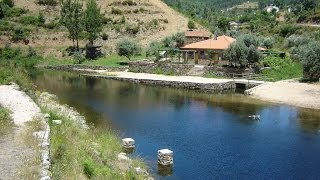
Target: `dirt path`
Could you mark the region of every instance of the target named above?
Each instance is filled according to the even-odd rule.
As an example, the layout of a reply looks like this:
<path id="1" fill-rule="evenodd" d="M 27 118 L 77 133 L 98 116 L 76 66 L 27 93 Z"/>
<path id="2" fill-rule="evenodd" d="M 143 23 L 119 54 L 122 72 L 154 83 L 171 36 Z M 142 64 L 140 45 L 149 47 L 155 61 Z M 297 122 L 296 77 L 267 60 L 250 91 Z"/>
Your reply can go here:
<path id="1" fill-rule="evenodd" d="M 287 104 L 300 107 L 307 108 L 320 109 L 320 85 L 313 84 L 301 83 L 294 81 L 281 81 L 273 83 L 269 83 L 250 90 L 249 94 L 253 97 L 268 101 Z"/>
<path id="2" fill-rule="evenodd" d="M 1 106 L 11 110 L 12 116 L 13 121 L 16 126 L 13 131 L 8 134 L 4 136 L 0 136 L 0 180 L 13 180 L 20 179 L 17 177 L 19 169 L 21 171 L 21 167 L 28 157 L 32 157 L 32 149 L 26 147 L 22 141 L 23 137 L 22 136 L 24 128 L 24 123 L 33 120 L 34 116 L 40 115 L 40 110 L 38 106 L 32 101 L 32 99 L 23 92 L 18 90 L 18 87 L 15 85 L 6 86 L 8 85 L 0 85 L 0 104 Z"/>

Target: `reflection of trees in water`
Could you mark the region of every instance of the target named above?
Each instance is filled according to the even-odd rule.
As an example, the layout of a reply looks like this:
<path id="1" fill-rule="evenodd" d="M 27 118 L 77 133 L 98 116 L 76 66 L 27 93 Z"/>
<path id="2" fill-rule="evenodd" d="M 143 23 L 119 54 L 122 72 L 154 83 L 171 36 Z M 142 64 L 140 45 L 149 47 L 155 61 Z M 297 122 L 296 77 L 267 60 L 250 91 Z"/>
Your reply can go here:
<path id="1" fill-rule="evenodd" d="M 320 112 L 316 110 L 306 109 L 299 109 L 298 112 L 298 122 L 303 130 L 317 133 L 320 131 Z"/>
<path id="2" fill-rule="evenodd" d="M 97 80 L 97 78 L 94 78 L 88 77 L 86 78 L 85 79 L 86 86 L 89 90 L 93 90 L 96 84 Z"/>

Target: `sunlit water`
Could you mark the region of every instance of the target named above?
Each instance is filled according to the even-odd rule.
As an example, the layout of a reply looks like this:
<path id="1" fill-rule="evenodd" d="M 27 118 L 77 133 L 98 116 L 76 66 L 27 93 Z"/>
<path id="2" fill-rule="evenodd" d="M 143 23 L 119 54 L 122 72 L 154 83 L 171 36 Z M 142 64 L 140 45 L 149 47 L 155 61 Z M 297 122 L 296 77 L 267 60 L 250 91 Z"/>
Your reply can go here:
<path id="1" fill-rule="evenodd" d="M 142 85 L 102 79 L 87 78 L 74 74 L 50 71 L 40 71 L 33 75 L 38 88 L 57 95 L 62 102 L 74 107 L 80 112 L 85 115 L 87 119 L 97 127 L 111 128 L 119 132 L 121 137 L 130 137 L 135 139 L 137 148 L 135 154 L 141 156 L 148 164 L 154 177 L 158 179 L 318 179 L 320 175 L 320 111 L 290 107 L 285 105 L 267 104 L 239 94 L 212 94 L 186 90 Z M 172 174 L 168 176 L 163 176 L 164 172 L 158 172 L 157 159 L 157 149 L 168 148 L 174 151 L 174 165 Z M 261 114 L 261 121 L 253 120 L 247 117 L 254 114 Z"/>

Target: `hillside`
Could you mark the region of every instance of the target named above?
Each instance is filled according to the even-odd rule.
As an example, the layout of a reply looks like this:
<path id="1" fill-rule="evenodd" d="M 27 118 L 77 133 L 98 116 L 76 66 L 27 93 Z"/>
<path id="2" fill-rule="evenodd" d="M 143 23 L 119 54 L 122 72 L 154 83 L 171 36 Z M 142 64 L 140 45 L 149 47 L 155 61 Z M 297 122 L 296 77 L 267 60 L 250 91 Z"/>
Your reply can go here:
<path id="1" fill-rule="evenodd" d="M 133 4 L 126 4 L 127 1 L 115 0 L 96 0 L 101 7 L 101 11 L 104 15 L 104 23 L 103 34 L 106 36 L 103 41 L 101 37 L 95 43 L 103 46 L 103 51 L 107 54 L 113 51 L 115 43 L 121 38 L 128 37 L 132 38 L 139 42 L 144 47 L 154 40 L 159 40 L 174 33 L 187 30 L 188 19 L 171 8 L 161 1 L 159 0 L 135 0 Z M 61 55 L 65 48 L 72 45 L 72 42 L 68 39 L 68 35 L 64 27 L 59 26 L 58 22 L 60 14 L 59 12 L 60 6 L 43 6 L 36 3 L 36 0 L 15 0 L 15 8 L 19 8 L 29 11 L 19 16 L 7 17 L 0 25 L 8 26 L 5 28 L 0 28 L 1 33 L 0 40 L 0 44 L 3 45 L 11 39 L 10 35 L 14 31 L 14 27 L 20 27 L 28 31 L 28 42 L 17 42 L 13 45 L 23 47 L 27 44 L 42 50 L 45 55 L 53 54 L 54 56 Z M 39 13 L 44 14 L 45 22 L 43 26 L 38 26 L 28 20 L 39 15 Z M 84 41 L 80 42 L 81 46 L 85 45 Z M 82 4 L 86 4 L 84 0 Z"/>

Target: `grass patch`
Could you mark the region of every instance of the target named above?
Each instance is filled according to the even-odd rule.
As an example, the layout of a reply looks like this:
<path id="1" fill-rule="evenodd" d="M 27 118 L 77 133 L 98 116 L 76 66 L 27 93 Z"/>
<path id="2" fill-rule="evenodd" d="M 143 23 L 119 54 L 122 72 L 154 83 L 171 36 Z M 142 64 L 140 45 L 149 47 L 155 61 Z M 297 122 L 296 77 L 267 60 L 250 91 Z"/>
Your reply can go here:
<path id="1" fill-rule="evenodd" d="M 124 65 L 130 61 L 126 58 L 122 56 L 120 56 L 116 54 L 114 54 L 101 58 L 100 58 L 96 60 L 85 61 L 83 64 L 92 65 L 109 66 L 112 67 L 119 67 Z M 142 55 L 133 57 L 131 61 L 140 60 L 144 59 L 145 57 Z"/>
<path id="2" fill-rule="evenodd" d="M 292 61 L 291 59 L 283 59 L 275 57 L 271 57 L 263 61 L 266 63 L 266 61 L 271 68 L 271 69 L 264 70 L 263 73 L 265 75 L 270 78 L 271 78 L 275 81 L 290 79 L 301 78 L 303 77 L 303 67 L 301 63 Z"/>
<path id="3" fill-rule="evenodd" d="M 57 110 L 43 107 L 43 111 L 45 111 L 51 115 L 49 122 L 51 129 L 51 133 L 50 140 L 51 144 L 50 148 L 52 163 L 51 169 L 52 175 L 52 179 L 68 179 L 71 177 L 74 179 L 144 179 L 144 177 L 135 173 L 132 168 L 126 171 L 123 171 L 121 163 L 117 161 L 117 156 L 122 150 L 121 142 L 119 138 L 113 134 L 113 131 L 109 130 L 94 128 L 84 129 L 76 122 Z M 136 159 L 131 162 L 132 167 L 144 167 L 142 162 Z M 58 119 L 62 120 L 62 124 L 60 125 L 51 124 L 53 119 Z"/>
<path id="4" fill-rule="evenodd" d="M 13 126 L 13 123 L 10 115 L 11 113 L 8 109 L 0 107 L 0 136 L 5 134 L 9 132 Z"/>

